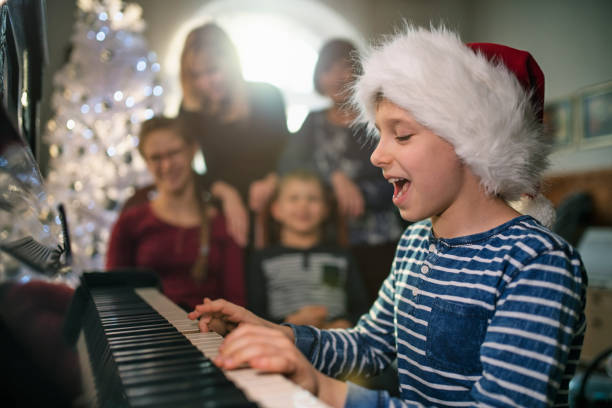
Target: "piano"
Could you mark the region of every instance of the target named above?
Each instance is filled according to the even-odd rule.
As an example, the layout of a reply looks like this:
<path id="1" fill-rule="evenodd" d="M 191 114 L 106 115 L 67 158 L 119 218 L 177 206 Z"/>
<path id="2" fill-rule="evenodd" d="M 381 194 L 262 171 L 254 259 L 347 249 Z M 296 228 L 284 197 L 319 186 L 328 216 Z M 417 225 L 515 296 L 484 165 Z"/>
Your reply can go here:
<path id="1" fill-rule="evenodd" d="M 66 338 L 77 343 L 83 379 L 83 395 L 76 404 L 80 406 L 105 407 L 253 407 L 273 408 L 302 407 L 322 408 L 327 406 L 311 394 L 278 374 L 264 374 L 250 368 L 227 371 L 217 368 L 212 362 L 223 339 L 217 333 L 201 333 L 196 322 L 187 318 L 185 312 L 157 290 L 154 278 L 143 272 L 98 272 L 84 274 L 68 314 L 65 329 Z"/>

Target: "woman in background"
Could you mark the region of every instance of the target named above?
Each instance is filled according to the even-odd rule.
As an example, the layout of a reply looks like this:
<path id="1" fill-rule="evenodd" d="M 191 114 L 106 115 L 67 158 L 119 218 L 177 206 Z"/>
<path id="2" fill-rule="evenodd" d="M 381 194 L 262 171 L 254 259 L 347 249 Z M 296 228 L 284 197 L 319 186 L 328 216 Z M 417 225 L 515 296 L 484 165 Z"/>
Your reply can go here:
<path id="1" fill-rule="evenodd" d="M 347 106 L 348 97 L 347 88 L 354 79 L 359 70 L 353 59 L 357 50 L 351 42 L 341 39 L 332 39 L 321 48 L 314 72 L 314 86 L 318 93 L 329 98 L 332 103 L 328 108 L 310 113 L 298 133 L 293 135 L 280 161 L 279 169 L 282 173 L 297 168 L 308 168 L 317 172 L 333 189 L 341 215 L 347 220 L 349 244 L 368 288 L 370 300 L 374 300 L 381 283 L 389 273 L 397 242 L 404 225 L 389 199 L 393 193 L 393 187 L 383 177 L 380 170 L 372 165 L 369 158 L 374 146 L 364 145 L 366 136 L 364 127 L 350 128 L 351 123 L 356 119 L 356 113 Z"/>
<path id="2" fill-rule="evenodd" d="M 189 311 L 205 297 L 228 297 L 240 304 L 245 304 L 245 294 L 242 250 L 227 232 L 224 217 L 206 202 L 205 195 L 196 180 L 191 164 L 197 149 L 197 143 L 188 137 L 179 120 L 161 117 L 156 117 L 143 123 L 141 128 L 139 149 L 154 180 L 157 195 L 150 201 L 127 208 L 121 214 L 113 228 L 107 254 L 106 268 L 141 267 L 156 271 L 160 276 L 163 292 L 175 303 Z"/>
<path id="3" fill-rule="evenodd" d="M 216 198 L 220 200 L 231 234 L 239 244 L 246 245 L 248 240 L 249 224 L 248 208 L 256 213 L 263 209 L 274 189 L 276 178 L 275 167 L 286 140 L 287 131 L 284 101 L 278 89 L 268 84 L 247 82 L 243 79 L 237 51 L 226 33 L 217 24 L 207 23 L 194 29 L 187 36 L 181 56 L 180 76 L 183 95 L 179 116 L 188 123 L 190 130 L 202 149 L 207 169 L 203 179 L 204 186 Z"/>

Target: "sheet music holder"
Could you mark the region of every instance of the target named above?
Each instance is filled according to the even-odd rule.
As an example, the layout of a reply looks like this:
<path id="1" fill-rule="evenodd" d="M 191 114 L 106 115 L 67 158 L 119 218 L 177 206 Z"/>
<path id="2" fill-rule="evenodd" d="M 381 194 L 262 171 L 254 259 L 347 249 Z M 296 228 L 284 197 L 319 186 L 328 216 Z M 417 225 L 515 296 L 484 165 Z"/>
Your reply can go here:
<path id="1" fill-rule="evenodd" d="M 71 270 L 72 260 L 72 254 L 68 226 L 64 207 L 61 203 L 58 207 L 59 216 L 62 229 L 63 243 L 55 248 L 49 247 L 35 240 L 32 236 L 28 236 L 9 242 L 0 243 L 0 249 L 22 263 L 35 271 L 45 275 L 52 276 L 61 273 L 65 273 Z"/>
<path id="2" fill-rule="evenodd" d="M 72 265 L 72 255 L 71 244 L 68 225 L 65 209 L 63 204 L 61 202 L 58 206 L 58 211 L 60 219 L 61 227 L 62 227 L 63 243 L 65 262 L 66 265 Z"/>

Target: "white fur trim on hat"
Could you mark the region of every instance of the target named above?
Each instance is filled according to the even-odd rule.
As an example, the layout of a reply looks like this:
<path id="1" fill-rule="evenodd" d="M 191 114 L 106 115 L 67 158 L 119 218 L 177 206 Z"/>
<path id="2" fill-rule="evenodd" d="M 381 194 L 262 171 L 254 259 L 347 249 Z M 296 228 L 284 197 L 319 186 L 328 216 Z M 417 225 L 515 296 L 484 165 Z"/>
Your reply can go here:
<path id="1" fill-rule="evenodd" d="M 404 31 L 365 53 L 362 62 L 363 73 L 354 84 L 352 100 L 360 114 L 357 122 L 367 122 L 369 130 L 375 134 L 374 124 L 377 103 L 376 99 L 379 94 L 412 114 L 416 120 L 453 145 L 457 155 L 471 168 L 488 194 L 499 195 L 507 201 L 517 200 L 524 194 L 537 195 L 541 172 L 546 168 L 549 145 L 544 141 L 541 126 L 537 119 L 530 101 L 530 93 L 522 88 L 515 76 L 501 63 L 494 63 L 465 45 L 456 34 L 443 27 L 427 29 L 408 26 Z"/>
<path id="2" fill-rule="evenodd" d="M 525 195 L 516 201 L 509 202 L 509 205 L 514 209 L 522 214 L 531 216 L 540 222 L 544 226 L 551 229 L 556 219 L 556 212 L 552 203 L 552 202 L 540 193 L 533 197 Z"/>

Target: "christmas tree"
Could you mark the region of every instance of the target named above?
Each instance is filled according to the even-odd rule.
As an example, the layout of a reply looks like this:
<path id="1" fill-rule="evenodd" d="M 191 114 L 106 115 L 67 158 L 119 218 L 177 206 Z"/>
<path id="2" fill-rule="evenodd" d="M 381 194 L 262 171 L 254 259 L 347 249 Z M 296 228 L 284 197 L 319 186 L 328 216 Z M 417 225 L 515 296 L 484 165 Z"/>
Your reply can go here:
<path id="1" fill-rule="evenodd" d="M 49 147 L 50 160 L 46 184 L 48 205 L 52 206 L 63 203 L 66 208 L 75 265 L 87 270 L 102 268 L 109 234 L 122 203 L 133 194 L 135 187 L 151 182 L 137 150 L 140 123 L 161 111 L 163 106 L 161 96 L 164 90 L 157 80 L 160 67 L 153 52 L 149 52 L 142 33 L 144 26 L 140 7 L 135 4 L 125 4 L 120 0 L 79 0 L 77 18 L 72 38 L 72 45 L 67 63 L 54 77 L 54 92 L 52 97 L 53 117 L 47 124 L 43 139 Z"/>

